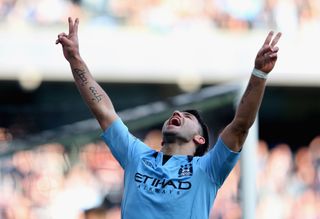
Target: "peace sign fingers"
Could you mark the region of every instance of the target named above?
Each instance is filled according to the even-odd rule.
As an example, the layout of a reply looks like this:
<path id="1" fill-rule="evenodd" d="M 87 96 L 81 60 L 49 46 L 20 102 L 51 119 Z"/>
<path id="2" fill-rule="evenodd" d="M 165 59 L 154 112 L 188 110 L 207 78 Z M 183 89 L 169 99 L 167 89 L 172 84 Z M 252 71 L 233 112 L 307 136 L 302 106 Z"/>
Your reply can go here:
<path id="1" fill-rule="evenodd" d="M 276 46 L 281 36 L 281 32 L 277 33 L 274 37 L 274 32 L 270 31 L 267 36 L 264 42 L 262 47 L 258 52 L 255 62 L 255 68 L 262 71 L 266 73 L 268 73 L 274 68 L 277 58 L 277 54 L 280 48 Z"/>
<path id="2" fill-rule="evenodd" d="M 70 16 L 68 19 L 69 29 L 69 35 L 77 34 L 78 32 L 78 28 L 79 20 L 77 17 L 74 22 L 73 20 Z"/>
<path id="3" fill-rule="evenodd" d="M 271 43 L 271 48 L 273 48 L 278 42 L 282 34 L 280 33 L 282 32 L 278 32 L 274 38 Z"/>
<path id="4" fill-rule="evenodd" d="M 78 56 L 79 57 L 80 56 L 79 51 L 78 32 L 79 19 L 77 17 L 74 22 L 73 20 L 70 16 L 68 19 L 68 24 L 69 30 L 68 34 L 64 33 L 60 33 L 58 36 L 58 39 L 56 40 L 56 44 L 60 44 L 59 43 L 62 45 L 63 51 L 65 58 L 69 61 L 73 59 Z"/>

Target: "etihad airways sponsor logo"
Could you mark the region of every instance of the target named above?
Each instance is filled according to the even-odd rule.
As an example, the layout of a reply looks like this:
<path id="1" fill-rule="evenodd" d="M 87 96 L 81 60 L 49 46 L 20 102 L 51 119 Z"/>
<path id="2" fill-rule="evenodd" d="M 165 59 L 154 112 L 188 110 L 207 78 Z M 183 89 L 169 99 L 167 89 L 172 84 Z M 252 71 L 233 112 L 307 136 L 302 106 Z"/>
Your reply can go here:
<path id="1" fill-rule="evenodd" d="M 177 194 L 180 194 L 180 191 L 185 190 L 189 190 L 192 186 L 191 182 L 187 181 L 180 181 L 182 180 L 177 181 L 169 179 L 160 179 L 146 175 L 137 172 L 135 175 L 135 180 L 138 184 L 139 182 L 138 188 L 142 188 L 147 191 L 150 192 L 163 193 L 167 193 L 172 194 L 175 190 Z"/>

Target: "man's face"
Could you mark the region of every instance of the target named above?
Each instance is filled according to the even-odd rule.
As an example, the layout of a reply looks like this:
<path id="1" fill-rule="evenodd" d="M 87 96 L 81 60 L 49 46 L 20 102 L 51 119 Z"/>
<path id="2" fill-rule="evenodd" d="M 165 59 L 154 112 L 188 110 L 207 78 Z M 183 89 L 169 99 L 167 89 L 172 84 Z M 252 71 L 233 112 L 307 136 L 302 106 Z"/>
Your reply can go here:
<path id="1" fill-rule="evenodd" d="M 165 121 L 164 126 L 163 124 L 162 132 L 165 139 L 167 137 L 165 136 L 170 136 L 174 138 L 182 140 L 186 142 L 188 142 L 193 139 L 194 136 L 201 133 L 200 132 L 201 128 L 199 123 L 196 117 L 190 113 L 186 112 L 175 111 L 169 119 Z"/>

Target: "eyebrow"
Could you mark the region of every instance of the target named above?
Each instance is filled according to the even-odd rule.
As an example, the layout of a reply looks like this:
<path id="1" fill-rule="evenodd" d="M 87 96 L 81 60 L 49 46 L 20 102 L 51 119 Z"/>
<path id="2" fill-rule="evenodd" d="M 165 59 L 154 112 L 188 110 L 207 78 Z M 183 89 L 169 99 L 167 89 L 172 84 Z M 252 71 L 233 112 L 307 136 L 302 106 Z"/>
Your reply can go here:
<path id="1" fill-rule="evenodd" d="M 186 112 L 181 112 L 185 115 L 187 115 L 194 118 L 195 120 L 196 118 L 193 114 Z"/>

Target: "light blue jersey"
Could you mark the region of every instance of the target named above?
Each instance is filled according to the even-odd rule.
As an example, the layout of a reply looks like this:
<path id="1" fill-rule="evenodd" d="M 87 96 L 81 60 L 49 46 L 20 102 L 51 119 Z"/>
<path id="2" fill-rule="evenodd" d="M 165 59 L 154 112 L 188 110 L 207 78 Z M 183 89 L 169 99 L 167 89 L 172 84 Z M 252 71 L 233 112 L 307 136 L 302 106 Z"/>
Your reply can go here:
<path id="1" fill-rule="evenodd" d="M 209 218 L 209 214 L 218 190 L 236 163 L 239 157 L 239 153 L 232 152 L 223 142 L 220 137 L 215 146 L 208 153 L 201 157 L 196 157 L 180 155 L 174 155 L 162 166 L 163 153 L 153 150 L 141 141 L 130 134 L 127 128 L 119 118 L 111 124 L 111 126 L 101 135 L 110 148 L 113 154 L 125 171 L 124 180 L 124 190 L 121 209 L 123 219 L 185 219 L 189 218 L 196 219 L 204 219 Z"/>

